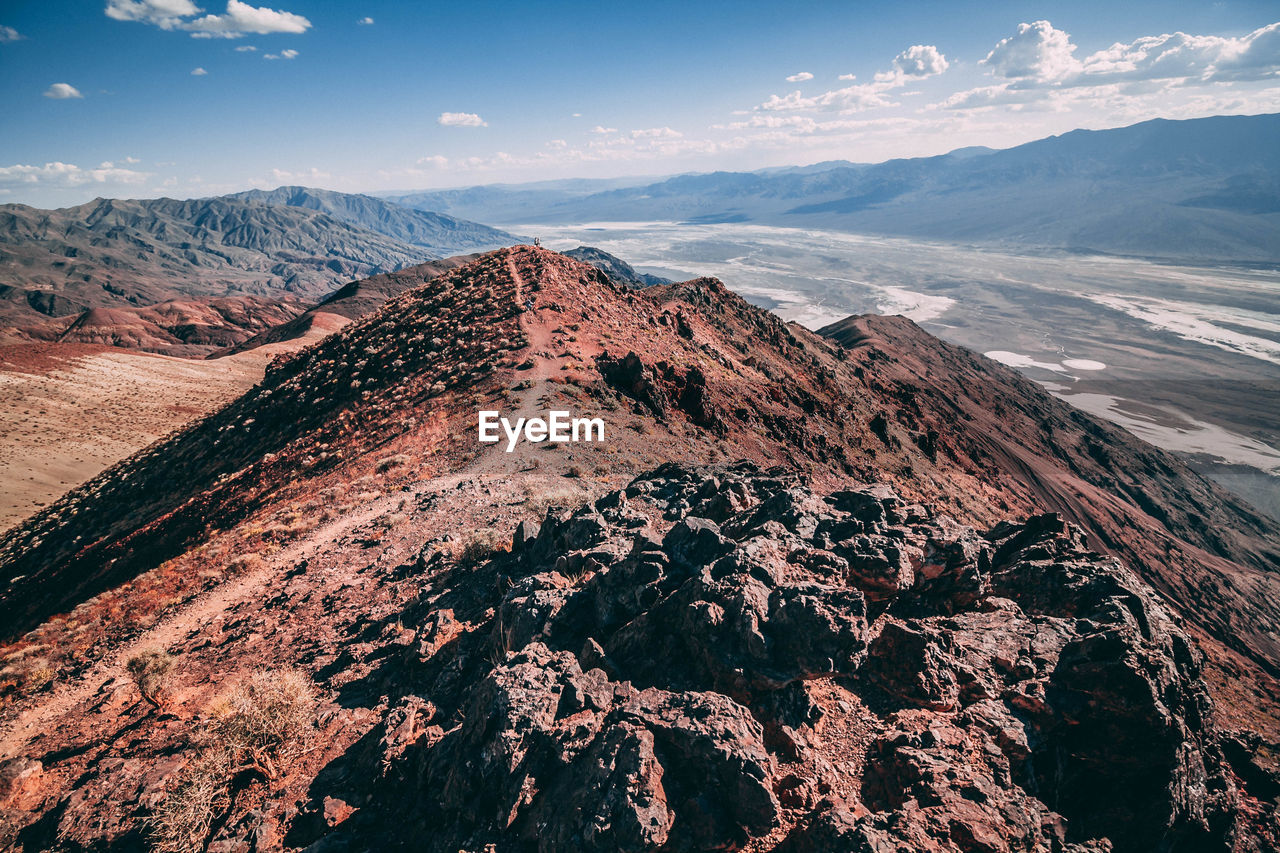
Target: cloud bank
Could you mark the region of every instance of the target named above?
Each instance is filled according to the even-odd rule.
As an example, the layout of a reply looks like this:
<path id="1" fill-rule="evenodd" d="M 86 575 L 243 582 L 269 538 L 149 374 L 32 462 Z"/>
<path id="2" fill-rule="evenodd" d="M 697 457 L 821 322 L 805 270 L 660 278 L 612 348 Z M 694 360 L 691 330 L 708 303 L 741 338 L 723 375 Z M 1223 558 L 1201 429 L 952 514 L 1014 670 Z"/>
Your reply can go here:
<path id="1" fill-rule="evenodd" d="M 187 31 L 195 38 L 238 38 L 248 34 L 266 35 L 279 33 L 302 34 L 313 25 L 306 17 L 289 12 L 253 6 L 238 0 L 228 0 L 224 14 L 200 14 L 202 10 L 189 0 L 108 0 L 104 14 L 115 20 L 150 24 L 165 30 Z"/>
<path id="2" fill-rule="evenodd" d="M 448 127 L 488 127 L 487 123 L 478 114 L 457 112 L 443 112 L 438 119 L 438 124 Z"/>
<path id="3" fill-rule="evenodd" d="M 0 168 L 0 187 L 30 186 L 36 184 L 58 188 L 69 188 L 90 184 L 120 183 L 125 184 L 141 183 L 149 177 L 147 173 L 116 167 L 109 161 L 94 169 L 83 169 L 77 165 L 51 161 L 41 166 L 19 164 Z"/>

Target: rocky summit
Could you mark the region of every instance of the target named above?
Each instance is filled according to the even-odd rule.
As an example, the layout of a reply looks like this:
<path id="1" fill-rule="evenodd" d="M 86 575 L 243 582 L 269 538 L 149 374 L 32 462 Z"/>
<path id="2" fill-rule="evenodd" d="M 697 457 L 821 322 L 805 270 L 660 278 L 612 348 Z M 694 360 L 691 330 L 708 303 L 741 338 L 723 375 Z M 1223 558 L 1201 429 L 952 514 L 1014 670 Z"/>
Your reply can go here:
<path id="1" fill-rule="evenodd" d="M 510 550 L 479 562 L 454 561 L 432 545 L 397 570 L 420 579 L 422 595 L 400 618 L 412 630 L 377 675 L 404 693 L 338 774 L 319 774 L 313 796 L 369 803 L 323 842 L 322 849 L 535 850 L 1039 850 L 1266 849 L 1276 842 L 1274 804 L 1254 812 L 1213 724 L 1198 651 L 1150 588 L 1119 563 L 1090 550 L 1082 534 L 1052 513 L 976 531 L 876 484 L 817 495 L 796 475 L 746 464 L 696 469 L 671 464 L 572 512 L 550 509 L 541 525 L 521 525 Z M 231 838 L 250 832 L 254 815 Z"/>

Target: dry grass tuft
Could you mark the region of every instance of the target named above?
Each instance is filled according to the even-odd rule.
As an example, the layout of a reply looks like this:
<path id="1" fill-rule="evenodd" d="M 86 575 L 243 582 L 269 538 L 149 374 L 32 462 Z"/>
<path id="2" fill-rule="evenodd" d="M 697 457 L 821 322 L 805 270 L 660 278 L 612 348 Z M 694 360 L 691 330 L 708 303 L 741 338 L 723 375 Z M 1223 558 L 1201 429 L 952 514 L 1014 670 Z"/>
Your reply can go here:
<path id="1" fill-rule="evenodd" d="M 314 730 L 317 702 L 311 682 L 302 672 L 291 669 L 257 671 L 215 709 L 216 719 L 211 731 L 212 738 L 217 748 L 228 751 L 242 768 L 257 770 L 269 779 L 277 778 L 279 763 L 305 751 Z"/>
<path id="2" fill-rule="evenodd" d="M 204 850 L 216 820 L 230 807 L 233 782 L 239 773 L 251 769 L 274 781 L 285 763 L 305 752 L 315 731 L 317 699 L 310 679 L 295 669 L 257 671 L 214 708 L 215 721 L 205 734 L 203 751 L 179 772 L 173 789 L 147 820 L 153 849 L 162 853 L 197 853 Z"/>
<path id="3" fill-rule="evenodd" d="M 125 665 L 126 670 L 140 691 L 142 698 L 154 707 L 160 710 L 166 703 L 175 659 L 164 650 L 146 650 L 130 658 Z"/>
<path id="4" fill-rule="evenodd" d="M 458 552 L 458 557 L 463 563 L 478 564 L 491 558 L 496 554 L 510 549 L 510 535 L 505 536 L 493 528 L 472 532 L 466 539 L 461 542 Z"/>
<path id="5" fill-rule="evenodd" d="M 378 460 L 375 466 L 375 472 L 379 474 L 384 474 L 395 468 L 401 467 L 408 464 L 411 460 L 407 454 L 397 454 Z"/>
<path id="6" fill-rule="evenodd" d="M 575 510 L 587 502 L 587 496 L 581 489 L 557 484 L 532 484 L 525 489 L 526 500 L 523 505 L 539 519 L 543 519 L 549 509 L 555 508 Z"/>

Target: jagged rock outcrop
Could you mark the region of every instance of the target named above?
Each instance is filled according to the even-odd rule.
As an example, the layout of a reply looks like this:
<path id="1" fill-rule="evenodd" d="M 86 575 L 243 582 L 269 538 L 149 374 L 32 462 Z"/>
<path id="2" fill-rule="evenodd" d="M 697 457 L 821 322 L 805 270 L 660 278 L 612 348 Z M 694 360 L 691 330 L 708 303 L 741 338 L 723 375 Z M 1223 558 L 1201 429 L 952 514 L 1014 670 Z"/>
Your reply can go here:
<path id="1" fill-rule="evenodd" d="M 439 709 L 433 734 L 396 749 L 385 764 L 387 805 L 408 822 L 393 830 L 369 809 L 348 830 L 399 843 L 421 825 L 427 849 L 644 850 L 786 849 L 791 850 L 1040 850 L 1263 849 L 1264 823 L 1240 811 L 1245 792 L 1224 757 L 1195 648 L 1148 587 L 1119 563 L 1089 550 L 1080 531 L 1049 514 L 976 532 L 880 486 L 856 487 L 819 497 L 796 476 L 749 465 L 700 470 L 669 464 L 572 513 L 550 511 L 538 531 L 520 530 L 511 550 L 475 567 L 437 569 L 431 588 L 465 582 L 492 605 L 488 617 L 462 625 L 432 609 L 413 660 L 421 698 Z M 837 734 L 857 725 L 865 736 L 854 746 Z"/>

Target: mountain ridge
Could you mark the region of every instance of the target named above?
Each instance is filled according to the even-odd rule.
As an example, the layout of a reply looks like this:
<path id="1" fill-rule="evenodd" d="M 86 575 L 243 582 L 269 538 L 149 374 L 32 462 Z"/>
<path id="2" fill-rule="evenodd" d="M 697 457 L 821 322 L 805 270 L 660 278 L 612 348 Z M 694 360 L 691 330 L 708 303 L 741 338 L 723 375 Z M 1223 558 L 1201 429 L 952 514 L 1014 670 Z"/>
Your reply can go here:
<path id="1" fill-rule="evenodd" d="M 298 313 L 294 301 L 317 301 L 347 283 L 460 252 L 516 243 L 513 235 L 472 222 L 397 206 L 374 198 L 299 187 L 284 187 L 272 192 L 257 191 L 203 199 L 97 200 L 75 207 L 46 211 L 22 205 L 0 205 L 0 325 L 9 326 L 4 336 L 19 341 L 49 341 L 69 333 L 82 342 L 103 340 L 156 352 L 200 356 L 262 332 L 262 323 L 248 320 L 237 329 L 232 314 L 212 322 L 230 332 L 194 344 L 183 341 L 188 332 L 169 333 L 153 316 L 161 303 L 209 300 L 277 300 L 277 324 Z M 99 321 L 111 315 L 94 309 L 124 310 L 121 329 L 108 329 Z M 189 308 L 207 321 L 221 309 L 212 304 Z M 77 331 L 87 325 L 96 329 L 87 337 Z"/>
<path id="2" fill-rule="evenodd" d="M 699 223 L 744 222 L 1011 247 L 1030 247 L 1159 258 L 1266 263 L 1280 262 L 1280 225 L 1272 202 L 1280 185 L 1280 162 L 1272 142 L 1280 132 L 1280 114 L 1176 120 L 1156 119 L 1125 127 L 1102 130 L 1077 130 L 997 151 L 962 149 L 946 154 L 868 164 L 838 163 L 829 168 L 799 167 L 746 173 L 720 172 L 677 176 L 636 186 L 556 194 L 553 190 L 491 187 L 397 195 L 404 202 L 499 222 L 548 223 L 655 220 Z"/>
<path id="3" fill-rule="evenodd" d="M 344 193 L 301 186 L 282 186 L 272 190 L 252 190 L 231 194 L 225 197 L 268 204 L 309 209 L 327 214 L 343 222 L 423 248 L 439 256 L 457 255 L 489 250 L 522 241 L 513 235 L 495 228 L 433 212 L 404 207 L 369 195 Z"/>

